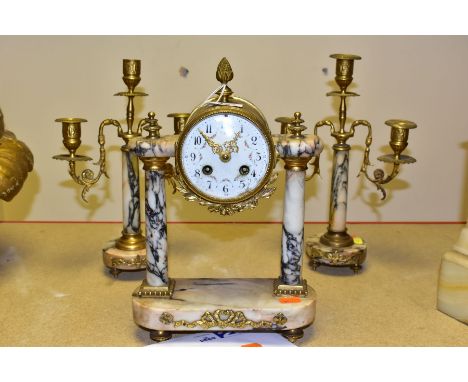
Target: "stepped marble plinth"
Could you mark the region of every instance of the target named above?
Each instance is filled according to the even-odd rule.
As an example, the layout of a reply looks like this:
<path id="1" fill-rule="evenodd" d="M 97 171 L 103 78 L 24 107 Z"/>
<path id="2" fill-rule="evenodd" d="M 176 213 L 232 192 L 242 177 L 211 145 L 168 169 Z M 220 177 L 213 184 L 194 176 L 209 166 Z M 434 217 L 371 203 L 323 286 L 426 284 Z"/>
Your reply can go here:
<path id="1" fill-rule="evenodd" d="M 307 239 L 306 250 L 306 254 L 310 257 L 312 269 L 315 270 L 321 265 L 350 267 L 356 273 L 361 269 L 361 265 L 365 260 L 367 252 L 367 244 L 363 239 L 356 240 L 352 246 L 341 248 L 334 248 L 320 243 L 320 236 L 314 236 Z"/>
<path id="2" fill-rule="evenodd" d="M 254 330 L 284 332 L 291 332 L 296 329 L 301 329 L 313 323 L 315 315 L 316 295 L 313 289 L 309 285 L 307 296 L 298 297 L 294 296 L 277 297 L 273 295 L 273 287 L 274 279 L 216 279 L 202 278 L 200 279 L 175 279 L 175 287 L 171 298 L 157 298 L 133 297 L 133 314 L 135 323 L 144 328 L 153 332 L 166 333 L 181 331 L 245 331 Z"/>

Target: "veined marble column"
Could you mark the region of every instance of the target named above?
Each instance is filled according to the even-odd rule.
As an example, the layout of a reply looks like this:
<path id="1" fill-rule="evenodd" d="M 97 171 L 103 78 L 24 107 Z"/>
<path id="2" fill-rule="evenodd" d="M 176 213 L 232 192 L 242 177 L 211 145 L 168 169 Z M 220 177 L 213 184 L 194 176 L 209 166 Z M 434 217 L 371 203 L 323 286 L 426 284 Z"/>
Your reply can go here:
<path id="1" fill-rule="evenodd" d="M 122 235 L 133 235 L 140 234 L 140 198 L 138 158 L 132 150 L 128 150 L 125 145 L 122 148 L 122 188 L 123 210 L 123 228 Z"/>
<path id="2" fill-rule="evenodd" d="M 305 176 L 309 160 L 313 157 L 319 157 L 323 147 L 318 137 L 313 135 L 301 135 L 296 132 L 292 134 L 285 134 L 273 136 L 279 156 L 284 160 L 286 173 L 285 185 L 281 256 L 281 274 L 275 287 L 275 295 L 292 294 L 307 295 L 307 286 L 301 275 L 303 256 L 304 234 L 304 218 Z M 292 288 L 284 288 L 288 285 Z"/>
<path id="3" fill-rule="evenodd" d="M 342 232 L 346 231 L 347 196 L 348 188 L 349 151 L 335 151 L 334 158 L 331 190 L 330 207 L 330 212 L 329 231 L 336 232 Z"/>
<path id="4" fill-rule="evenodd" d="M 300 171 L 286 170 L 286 183 L 284 201 L 284 212 L 282 232 L 281 281 L 287 285 L 297 285 L 301 284 L 301 272 L 303 251 L 304 231 L 304 195 L 305 171 Z"/>
<path id="5" fill-rule="evenodd" d="M 168 285 L 167 238 L 166 207 L 165 182 L 164 175 L 164 163 L 169 158 L 145 158 L 144 162 L 145 176 L 145 204 L 146 228 L 147 276 L 146 274 L 147 283 L 151 286 L 164 286 Z M 157 165 L 154 163 L 159 161 Z"/>

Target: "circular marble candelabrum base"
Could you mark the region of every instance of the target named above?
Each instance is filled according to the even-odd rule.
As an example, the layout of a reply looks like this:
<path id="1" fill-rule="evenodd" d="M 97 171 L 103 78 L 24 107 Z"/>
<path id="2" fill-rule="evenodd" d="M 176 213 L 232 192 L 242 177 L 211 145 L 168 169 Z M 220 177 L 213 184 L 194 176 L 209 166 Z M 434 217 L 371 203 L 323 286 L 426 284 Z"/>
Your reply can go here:
<path id="1" fill-rule="evenodd" d="M 306 253 L 309 257 L 311 262 L 311 266 L 314 271 L 321 265 L 324 265 L 334 267 L 350 267 L 357 274 L 361 268 L 361 265 L 365 260 L 367 252 L 367 243 L 361 239 L 359 244 L 356 243 L 351 246 L 342 248 L 335 248 L 325 245 L 320 242 L 320 236 L 314 236 L 306 240 Z"/>
<path id="2" fill-rule="evenodd" d="M 133 315 L 135 323 L 144 329 L 148 330 L 152 339 L 156 341 L 162 341 L 170 338 L 171 334 L 185 332 L 228 331 L 255 331 L 280 333 L 292 343 L 303 336 L 303 329 L 313 323 L 315 316 L 316 295 L 314 290 L 308 285 L 308 296 L 274 296 L 274 279 L 175 279 L 170 297 L 142 297 L 141 286 L 133 293 Z M 151 288 L 144 284 L 143 287 Z"/>
<path id="3" fill-rule="evenodd" d="M 103 255 L 103 261 L 105 266 L 109 268 L 112 275 L 116 277 L 123 271 L 138 271 L 146 269 L 146 249 L 144 249 L 133 251 L 126 251 L 116 248 L 115 241 L 111 241 L 102 251 Z"/>

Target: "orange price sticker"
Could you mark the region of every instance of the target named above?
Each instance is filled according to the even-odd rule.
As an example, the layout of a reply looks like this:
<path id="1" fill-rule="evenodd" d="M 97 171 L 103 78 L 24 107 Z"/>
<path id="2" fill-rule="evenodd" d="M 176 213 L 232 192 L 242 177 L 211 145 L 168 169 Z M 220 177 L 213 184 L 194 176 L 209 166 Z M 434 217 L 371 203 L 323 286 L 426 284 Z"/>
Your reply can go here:
<path id="1" fill-rule="evenodd" d="M 285 303 L 298 303 L 302 301 L 300 297 L 293 296 L 291 297 L 281 297 L 279 300 L 279 302 L 284 304 Z"/>
<path id="2" fill-rule="evenodd" d="M 258 343 L 247 343 L 249 344 L 244 344 L 240 346 L 242 347 L 262 347 L 264 346 Z"/>
<path id="3" fill-rule="evenodd" d="M 363 239 L 360 237 L 353 237 L 354 244 L 361 245 L 363 244 Z"/>

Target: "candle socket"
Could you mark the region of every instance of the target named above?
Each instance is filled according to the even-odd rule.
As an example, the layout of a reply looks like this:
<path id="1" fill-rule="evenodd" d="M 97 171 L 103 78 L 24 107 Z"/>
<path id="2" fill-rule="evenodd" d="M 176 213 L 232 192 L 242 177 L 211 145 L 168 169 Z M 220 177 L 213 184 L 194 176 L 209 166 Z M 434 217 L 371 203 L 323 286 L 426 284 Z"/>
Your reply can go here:
<path id="1" fill-rule="evenodd" d="M 82 161 L 91 160 L 91 158 L 86 156 L 77 155 L 76 152 L 81 144 L 81 122 L 87 122 L 87 119 L 77 118 L 59 118 L 54 121 L 62 123 L 62 131 L 63 143 L 65 147 L 68 151 L 70 155 L 57 155 L 53 157 L 55 159 L 73 161 Z"/>
<path id="2" fill-rule="evenodd" d="M 187 120 L 190 115 L 189 113 L 171 113 L 166 116 L 174 119 L 174 134 L 179 134 L 184 130 L 185 126 Z"/>
<path id="3" fill-rule="evenodd" d="M 140 73 L 141 75 L 141 61 L 134 59 L 123 59 L 123 75 L 122 79 L 128 88 L 129 92 L 133 92 L 135 88 L 141 80 Z"/>
<path id="4" fill-rule="evenodd" d="M 353 79 L 354 60 L 360 60 L 361 58 L 360 56 L 347 54 L 333 54 L 329 57 L 336 59 L 336 63 L 335 80 L 339 87 L 342 92 L 346 92 L 347 87 L 352 83 Z"/>
<path id="5" fill-rule="evenodd" d="M 400 154 L 406 148 L 408 144 L 409 130 L 417 127 L 417 125 L 411 121 L 401 120 L 392 119 L 385 122 L 385 124 L 391 127 L 391 135 L 389 144 L 394 152 L 396 158 L 399 158 Z"/>
<path id="6" fill-rule="evenodd" d="M 294 119 L 290 117 L 279 117 L 275 119 L 275 121 L 280 123 L 281 125 L 280 130 L 280 134 L 288 134 L 289 132 L 289 128 L 292 124 L 292 122 Z"/>

